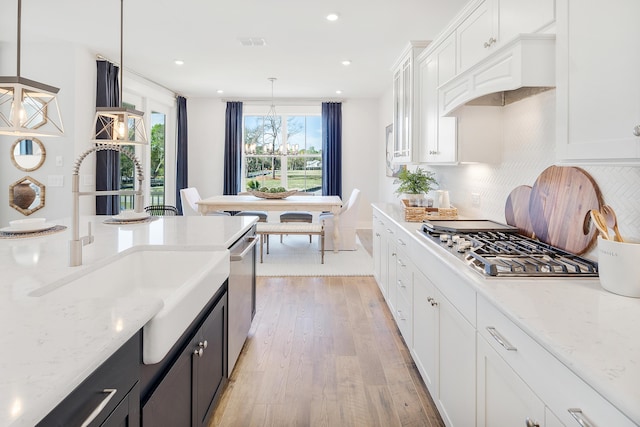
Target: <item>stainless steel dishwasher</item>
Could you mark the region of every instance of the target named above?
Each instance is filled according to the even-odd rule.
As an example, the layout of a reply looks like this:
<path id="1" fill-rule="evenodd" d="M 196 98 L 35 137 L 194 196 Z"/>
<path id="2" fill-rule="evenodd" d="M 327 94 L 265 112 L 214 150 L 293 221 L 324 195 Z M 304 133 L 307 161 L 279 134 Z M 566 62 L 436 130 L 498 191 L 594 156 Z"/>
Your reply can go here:
<path id="1" fill-rule="evenodd" d="M 254 226 L 229 248 L 231 263 L 228 287 L 228 376 L 230 377 L 248 334 L 255 311 L 255 279 L 256 257 L 256 245 L 257 239 Z"/>

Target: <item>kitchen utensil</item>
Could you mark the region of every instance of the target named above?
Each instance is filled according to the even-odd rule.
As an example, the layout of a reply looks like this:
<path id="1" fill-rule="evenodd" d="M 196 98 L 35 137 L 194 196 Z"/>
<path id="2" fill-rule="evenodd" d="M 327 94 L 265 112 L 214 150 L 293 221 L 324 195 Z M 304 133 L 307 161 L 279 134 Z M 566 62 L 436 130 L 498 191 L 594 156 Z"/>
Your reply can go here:
<path id="1" fill-rule="evenodd" d="M 600 283 L 605 290 L 619 295 L 640 298 L 640 263 L 637 262 L 640 257 L 640 243 L 619 242 L 605 239 L 601 237 L 598 240 L 598 257 L 599 275 Z"/>
<path id="2" fill-rule="evenodd" d="M 614 240 L 620 242 L 625 242 L 621 235 L 619 231 L 617 221 L 617 217 L 613 208 L 608 205 L 602 205 L 602 213 L 606 221 L 607 227 L 613 229 L 615 234 Z"/>
<path id="3" fill-rule="evenodd" d="M 534 237 L 534 234 L 529 213 L 529 201 L 532 189 L 531 186 L 526 185 L 522 185 L 513 189 L 507 198 L 505 205 L 505 217 L 507 224 L 517 227 L 519 231 L 519 233 L 528 237 Z"/>
<path id="4" fill-rule="evenodd" d="M 605 219 L 600 212 L 594 209 L 595 210 L 590 210 L 590 214 L 592 222 L 600 233 L 601 237 L 606 240 L 610 240 L 607 224 Z"/>
<path id="5" fill-rule="evenodd" d="M 575 254 L 583 254 L 595 244 L 597 233 L 593 227 L 586 235 L 583 229 L 584 219 L 591 209 L 599 210 L 603 202 L 602 195 L 596 183 L 588 173 L 577 167 L 550 166 L 541 173 L 533 185 L 529 203 L 529 213 L 536 238 L 551 245 L 568 251 Z"/>

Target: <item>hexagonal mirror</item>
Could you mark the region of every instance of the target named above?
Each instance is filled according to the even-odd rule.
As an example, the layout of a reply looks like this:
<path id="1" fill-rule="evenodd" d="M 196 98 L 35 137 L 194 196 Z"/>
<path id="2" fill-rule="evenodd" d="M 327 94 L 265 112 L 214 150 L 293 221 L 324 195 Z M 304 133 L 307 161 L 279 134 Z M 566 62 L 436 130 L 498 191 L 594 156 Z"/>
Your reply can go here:
<path id="1" fill-rule="evenodd" d="M 45 186 L 41 183 L 31 177 L 27 176 L 9 185 L 9 205 L 20 212 L 27 216 L 44 207 L 45 203 Z"/>
<path id="2" fill-rule="evenodd" d="M 41 141 L 36 138 L 23 138 L 15 141 L 11 148 L 11 159 L 13 163 L 17 168 L 27 172 L 37 170 L 44 162 L 46 155 L 45 147 Z"/>

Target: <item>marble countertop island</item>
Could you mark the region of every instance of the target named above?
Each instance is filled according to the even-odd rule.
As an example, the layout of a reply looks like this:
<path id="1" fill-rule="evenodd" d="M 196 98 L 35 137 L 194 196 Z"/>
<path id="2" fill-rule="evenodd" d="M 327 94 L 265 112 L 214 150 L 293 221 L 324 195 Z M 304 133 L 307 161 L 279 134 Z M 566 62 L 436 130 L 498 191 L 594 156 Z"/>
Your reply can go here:
<path id="1" fill-rule="evenodd" d="M 196 216 L 192 217 L 158 217 L 149 222 L 137 224 L 105 224 L 106 216 L 81 217 L 80 235 L 85 235 L 88 221 L 92 222 L 95 242 L 83 248 L 83 265 L 69 268 L 68 243 L 72 236 L 68 218 L 53 223 L 68 226 L 66 230 L 46 236 L 0 240 L 0 426 L 33 426 L 57 405 L 78 385 L 162 309 L 163 304 L 160 299 L 141 297 L 133 294 L 122 298 L 102 297 L 91 298 L 57 297 L 55 293 L 37 298 L 37 291 L 56 281 L 120 256 L 128 250 L 141 246 L 169 246 L 175 249 L 224 251 L 250 228 L 257 218 L 251 217 Z"/>

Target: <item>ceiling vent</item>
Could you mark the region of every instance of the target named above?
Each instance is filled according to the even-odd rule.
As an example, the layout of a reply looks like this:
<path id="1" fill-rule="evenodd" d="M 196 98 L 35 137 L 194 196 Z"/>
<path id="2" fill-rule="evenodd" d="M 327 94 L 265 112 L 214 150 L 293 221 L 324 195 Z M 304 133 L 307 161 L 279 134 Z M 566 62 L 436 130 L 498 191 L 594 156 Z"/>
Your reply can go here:
<path id="1" fill-rule="evenodd" d="M 258 37 L 241 37 L 237 39 L 240 41 L 240 42 L 242 46 L 249 47 L 256 47 L 265 46 L 266 42 L 264 38 Z"/>
<path id="2" fill-rule="evenodd" d="M 459 74 L 439 87 L 439 112 L 442 116 L 453 115 L 456 109 L 466 104 L 473 105 L 505 105 L 555 87 L 555 34 L 522 34 L 515 39 L 494 52 L 475 65 Z"/>

